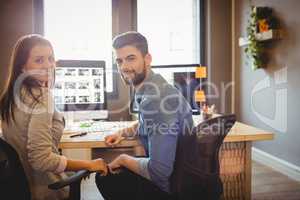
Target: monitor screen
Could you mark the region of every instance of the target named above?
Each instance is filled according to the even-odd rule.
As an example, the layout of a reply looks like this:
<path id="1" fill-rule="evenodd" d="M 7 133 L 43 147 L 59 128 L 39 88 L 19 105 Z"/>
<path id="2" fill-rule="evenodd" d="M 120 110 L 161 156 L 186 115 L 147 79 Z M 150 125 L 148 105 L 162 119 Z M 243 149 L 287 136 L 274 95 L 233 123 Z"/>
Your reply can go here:
<path id="1" fill-rule="evenodd" d="M 152 68 L 153 72 L 159 74 L 170 84 L 177 88 L 189 103 L 192 109 L 194 115 L 195 114 L 200 114 L 200 108 L 201 108 L 199 103 L 195 101 L 194 93 L 195 91 L 200 89 L 201 87 L 201 80 L 196 78 L 195 75 L 196 68 L 200 65 L 198 64 L 194 64 L 190 65 L 170 65 L 156 66 L 152 66 Z M 138 109 L 135 102 L 134 98 L 134 92 L 135 91 L 131 90 L 132 99 L 130 108 L 131 112 L 135 113 L 138 112 Z"/>
<path id="2" fill-rule="evenodd" d="M 178 89 L 188 102 L 190 105 L 194 114 L 200 112 L 200 107 L 199 103 L 195 101 L 195 91 L 199 89 L 200 89 L 200 80 L 195 78 L 195 72 L 174 72 L 173 77 L 174 77 L 174 81 L 173 85 Z"/>
<path id="3" fill-rule="evenodd" d="M 54 96 L 56 107 L 61 111 L 78 111 L 97 110 L 101 110 L 106 109 L 105 76 L 105 61 L 94 61 L 72 60 L 61 60 L 57 62 L 55 82 L 54 91 Z"/>

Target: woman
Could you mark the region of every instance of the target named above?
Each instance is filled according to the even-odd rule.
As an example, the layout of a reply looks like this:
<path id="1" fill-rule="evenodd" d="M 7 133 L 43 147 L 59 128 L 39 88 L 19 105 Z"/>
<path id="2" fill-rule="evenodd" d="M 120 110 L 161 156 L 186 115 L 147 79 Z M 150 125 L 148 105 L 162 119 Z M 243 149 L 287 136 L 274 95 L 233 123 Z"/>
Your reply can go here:
<path id="1" fill-rule="evenodd" d="M 9 75 L 3 92 L 0 98 L 0 112 L 2 120 L 2 128 L 4 139 L 8 142 L 15 148 L 19 155 L 29 181 L 33 199 L 65 199 L 68 195 L 68 190 L 64 189 L 55 191 L 49 190 L 47 186 L 52 183 L 61 179 L 65 176 L 64 171 L 75 171 L 85 169 L 92 171 L 97 171 L 105 175 L 107 172 L 107 167 L 105 163 L 102 159 L 98 159 L 89 161 L 85 160 L 71 160 L 59 154 L 58 145 L 62 135 L 64 126 L 64 119 L 54 108 L 54 103 L 51 94 L 51 89 L 54 82 L 54 76 L 55 62 L 53 49 L 51 43 L 40 35 L 28 35 L 20 38 L 15 45 L 12 54 L 9 69 Z"/>

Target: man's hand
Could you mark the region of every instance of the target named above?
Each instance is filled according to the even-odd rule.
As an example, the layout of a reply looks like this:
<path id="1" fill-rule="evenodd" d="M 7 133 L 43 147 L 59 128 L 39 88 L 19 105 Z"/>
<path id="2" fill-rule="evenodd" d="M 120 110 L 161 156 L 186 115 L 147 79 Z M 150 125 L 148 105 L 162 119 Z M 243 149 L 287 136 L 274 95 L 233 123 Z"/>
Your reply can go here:
<path id="1" fill-rule="evenodd" d="M 119 132 L 116 133 L 112 134 L 105 137 L 105 143 L 109 146 L 114 146 L 118 144 L 123 140 L 124 140 L 124 136 L 123 138 Z"/>
<path id="2" fill-rule="evenodd" d="M 119 156 L 110 163 L 108 165 L 109 169 L 111 173 L 116 173 L 120 172 L 121 168 L 126 168 L 133 172 L 137 174 L 139 174 L 139 164 L 137 159 L 129 155 L 125 154 L 122 154 Z"/>
<path id="3" fill-rule="evenodd" d="M 118 144 L 123 140 L 126 138 L 122 136 L 125 135 L 129 137 L 135 136 L 137 130 L 138 124 L 138 122 L 135 122 L 132 126 L 125 128 L 122 129 L 113 134 L 109 135 L 105 137 L 105 141 L 106 145 L 111 146 L 117 145 Z"/>
<path id="4" fill-rule="evenodd" d="M 110 163 L 108 165 L 110 172 L 114 174 L 114 173 L 118 173 L 121 167 L 124 166 L 125 159 L 126 155 L 125 154 L 121 154 Z"/>

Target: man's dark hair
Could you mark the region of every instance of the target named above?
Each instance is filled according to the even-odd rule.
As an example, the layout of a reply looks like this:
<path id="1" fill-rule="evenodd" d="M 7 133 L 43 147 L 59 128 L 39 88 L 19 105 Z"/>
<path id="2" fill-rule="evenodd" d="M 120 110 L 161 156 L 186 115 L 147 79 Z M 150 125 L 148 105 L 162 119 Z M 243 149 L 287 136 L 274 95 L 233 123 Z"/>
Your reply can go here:
<path id="1" fill-rule="evenodd" d="M 148 43 L 146 38 L 141 34 L 137 32 L 133 31 L 129 31 L 116 36 L 113 40 L 113 45 L 112 45 L 114 49 L 118 49 L 128 45 L 136 47 L 142 54 L 144 57 L 148 52 Z"/>

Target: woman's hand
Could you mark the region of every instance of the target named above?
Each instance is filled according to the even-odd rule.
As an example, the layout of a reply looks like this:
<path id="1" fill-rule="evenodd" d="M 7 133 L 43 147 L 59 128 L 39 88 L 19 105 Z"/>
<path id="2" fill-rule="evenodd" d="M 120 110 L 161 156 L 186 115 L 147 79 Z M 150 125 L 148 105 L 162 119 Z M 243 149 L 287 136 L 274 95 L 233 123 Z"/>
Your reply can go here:
<path id="1" fill-rule="evenodd" d="M 89 165 L 88 170 L 92 172 L 98 172 L 102 175 L 106 176 L 108 172 L 108 167 L 104 160 L 100 158 L 98 159 L 91 160 Z"/>

